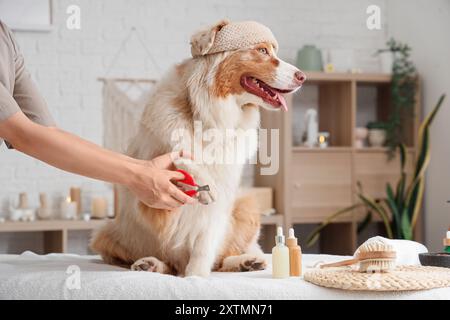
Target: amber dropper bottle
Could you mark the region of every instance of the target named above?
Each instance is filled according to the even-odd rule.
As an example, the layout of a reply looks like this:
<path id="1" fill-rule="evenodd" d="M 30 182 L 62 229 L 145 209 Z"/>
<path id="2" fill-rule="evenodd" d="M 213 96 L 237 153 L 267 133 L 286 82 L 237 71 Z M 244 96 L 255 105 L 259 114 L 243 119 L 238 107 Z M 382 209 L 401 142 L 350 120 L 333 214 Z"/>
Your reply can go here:
<path id="1" fill-rule="evenodd" d="M 298 244 L 298 240 L 295 236 L 293 228 L 289 228 L 289 235 L 286 241 L 287 246 L 289 250 L 290 275 L 291 276 L 297 277 L 302 275 L 302 254 L 300 246 Z"/>

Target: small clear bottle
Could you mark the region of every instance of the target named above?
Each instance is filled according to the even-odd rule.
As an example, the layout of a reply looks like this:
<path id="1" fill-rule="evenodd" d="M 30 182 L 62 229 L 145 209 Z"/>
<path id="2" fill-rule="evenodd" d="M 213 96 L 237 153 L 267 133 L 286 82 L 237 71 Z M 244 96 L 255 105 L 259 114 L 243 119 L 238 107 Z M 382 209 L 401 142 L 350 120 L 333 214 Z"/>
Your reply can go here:
<path id="1" fill-rule="evenodd" d="M 285 278 L 289 277 L 290 273 L 289 258 L 289 250 L 285 244 L 285 238 L 283 234 L 283 230 L 282 227 L 277 227 L 277 234 L 275 237 L 275 245 L 272 250 L 272 272 L 273 278 Z"/>

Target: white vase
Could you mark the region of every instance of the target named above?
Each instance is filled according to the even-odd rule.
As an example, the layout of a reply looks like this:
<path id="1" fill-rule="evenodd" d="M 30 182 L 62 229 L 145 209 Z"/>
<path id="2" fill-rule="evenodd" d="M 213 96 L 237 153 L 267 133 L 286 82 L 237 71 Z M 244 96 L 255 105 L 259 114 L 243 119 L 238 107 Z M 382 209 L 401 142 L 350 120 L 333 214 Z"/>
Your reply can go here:
<path id="1" fill-rule="evenodd" d="M 309 147 L 314 147 L 317 145 L 318 137 L 318 125 L 317 114 L 317 110 L 311 108 L 306 111 L 305 116 L 305 126 L 307 135 L 307 139 L 306 140 L 305 145 Z"/>
<path id="2" fill-rule="evenodd" d="M 37 209 L 37 217 L 41 220 L 47 220 L 51 218 L 52 214 L 52 210 L 49 208 L 42 207 Z"/>
<path id="3" fill-rule="evenodd" d="M 368 139 L 370 146 L 375 147 L 381 147 L 385 144 L 386 140 L 386 130 L 382 129 L 371 129 L 369 130 Z"/>
<path id="4" fill-rule="evenodd" d="M 23 218 L 24 214 L 24 210 L 22 209 L 15 208 L 11 208 L 10 211 L 9 219 L 12 221 L 16 222 L 21 220 Z"/>

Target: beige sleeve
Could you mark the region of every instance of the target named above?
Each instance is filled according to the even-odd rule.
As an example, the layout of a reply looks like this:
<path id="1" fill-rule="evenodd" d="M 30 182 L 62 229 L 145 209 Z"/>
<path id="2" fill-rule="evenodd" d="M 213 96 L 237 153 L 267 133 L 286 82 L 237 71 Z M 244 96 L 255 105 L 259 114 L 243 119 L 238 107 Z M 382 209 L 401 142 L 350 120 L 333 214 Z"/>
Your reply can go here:
<path id="1" fill-rule="evenodd" d="M 22 55 L 11 31 L 0 21 L 0 42 L 0 55 L 2 59 L 0 62 L 0 71 L 5 73 L 0 78 L 8 82 L 4 85 L 0 80 L 0 122 L 7 119 L 17 112 L 21 111 L 32 121 L 45 126 L 54 126 L 55 122 L 48 110 L 46 103 L 33 82 L 30 75 L 25 67 L 24 59 Z M 0 146 L 2 141 L 0 140 Z"/>
<path id="2" fill-rule="evenodd" d="M 54 126 L 55 123 L 49 111 L 46 103 L 32 80 L 30 75 L 26 69 L 23 56 L 20 52 L 17 44 L 11 32 L 10 31 L 10 36 L 15 53 L 15 82 L 13 94 L 13 97 L 24 114 L 32 121 L 45 126 Z"/>
<path id="3" fill-rule="evenodd" d="M 0 83 L 0 122 L 5 120 L 20 110 L 20 109 L 17 103 L 9 92 L 1 82 Z"/>
<path id="4" fill-rule="evenodd" d="M 55 123 L 49 111 L 46 103 L 24 66 L 23 58 L 21 57 L 16 64 L 16 79 L 13 96 L 23 113 L 32 121 L 45 126 L 54 126 Z"/>

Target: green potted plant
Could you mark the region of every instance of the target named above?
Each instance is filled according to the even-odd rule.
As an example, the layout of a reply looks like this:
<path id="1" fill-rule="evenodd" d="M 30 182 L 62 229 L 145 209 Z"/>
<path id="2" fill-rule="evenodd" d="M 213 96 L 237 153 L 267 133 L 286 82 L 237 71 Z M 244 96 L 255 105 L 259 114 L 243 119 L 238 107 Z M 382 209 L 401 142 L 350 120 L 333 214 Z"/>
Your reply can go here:
<path id="1" fill-rule="evenodd" d="M 392 158 L 398 145 L 405 142 L 404 121 L 414 116 L 414 109 L 417 84 L 417 76 L 416 69 L 410 58 L 411 49 L 408 45 L 398 42 L 391 38 L 386 44 L 388 48 L 378 50 L 376 54 L 391 54 L 393 59 L 392 68 L 392 77 L 390 93 L 390 111 L 389 116 L 386 122 L 386 144 L 388 148 L 389 158 Z"/>
<path id="2" fill-rule="evenodd" d="M 401 173 L 394 191 L 393 187 L 389 182 L 386 186 L 386 197 L 381 199 L 374 199 L 364 193 L 359 182 L 357 196 L 360 202 L 339 211 L 331 215 L 318 226 L 308 237 L 307 242 L 308 246 L 314 244 L 318 239 L 322 230 L 339 216 L 347 213 L 359 208 L 364 208 L 366 212 L 366 216 L 358 226 L 358 232 L 364 229 L 371 221 L 374 214 L 378 215 L 381 219 L 385 228 L 386 233 L 389 238 L 406 239 L 410 240 L 413 239 L 413 232 L 417 222 L 422 204 L 424 189 L 424 182 L 425 172 L 430 161 L 429 130 L 431 124 L 440 108 L 446 95 L 442 95 L 434 109 L 428 115 L 422 123 L 419 129 L 419 139 L 418 152 L 415 164 L 415 167 L 411 181 L 407 184 L 405 167 L 406 161 L 406 150 L 403 144 L 398 144 Z"/>

